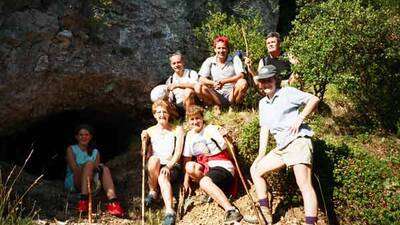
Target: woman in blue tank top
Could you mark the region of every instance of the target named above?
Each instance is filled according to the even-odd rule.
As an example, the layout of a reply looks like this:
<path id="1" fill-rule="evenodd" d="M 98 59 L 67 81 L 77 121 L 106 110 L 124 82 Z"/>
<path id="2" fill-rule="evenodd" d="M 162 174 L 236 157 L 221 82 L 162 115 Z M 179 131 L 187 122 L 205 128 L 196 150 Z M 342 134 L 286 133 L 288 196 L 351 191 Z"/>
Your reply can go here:
<path id="1" fill-rule="evenodd" d="M 118 201 L 117 200 L 114 186 L 109 168 L 102 164 L 100 164 L 100 156 L 99 152 L 95 147 L 92 141 L 93 129 L 91 126 L 83 124 L 77 127 L 75 131 L 75 137 L 77 141 L 77 144 L 69 146 L 66 153 L 67 167 L 67 171 L 64 186 L 69 191 L 80 191 L 81 195 L 76 209 L 80 212 L 88 211 L 88 195 L 87 180 L 88 176 L 92 180 L 100 180 L 106 194 L 108 199 L 107 206 L 107 211 L 111 214 L 119 217 L 123 216 L 123 210 Z"/>

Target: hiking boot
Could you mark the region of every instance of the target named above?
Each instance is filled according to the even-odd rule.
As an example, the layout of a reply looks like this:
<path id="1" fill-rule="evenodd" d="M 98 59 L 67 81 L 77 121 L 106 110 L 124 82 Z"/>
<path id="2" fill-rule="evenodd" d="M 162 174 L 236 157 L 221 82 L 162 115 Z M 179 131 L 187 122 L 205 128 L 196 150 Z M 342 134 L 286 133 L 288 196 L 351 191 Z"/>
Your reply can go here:
<path id="1" fill-rule="evenodd" d="M 234 208 L 236 209 L 228 210 L 226 213 L 225 221 L 224 222 L 225 225 L 229 225 L 235 222 L 239 222 L 241 221 L 243 217 L 240 213 L 238 209 Z"/>
<path id="2" fill-rule="evenodd" d="M 260 207 L 261 209 L 262 214 L 267 222 L 268 224 L 272 224 L 273 220 L 272 218 L 272 214 L 268 207 Z M 243 219 L 247 222 L 253 224 L 259 224 L 258 219 L 256 215 L 245 215 Z M 263 220 L 262 217 L 261 219 Z"/>
<path id="3" fill-rule="evenodd" d="M 87 212 L 89 207 L 88 204 L 88 200 L 79 200 L 79 201 L 76 208 L 77 208 L 78 212 L 82 213 L 83 212 Z"/>
<path id="4" fill-rule="evenodd" d="M 146 196 L 145 201 L 145 206 L 147 207 L 151 207 L 154 203 L 156 201 L 156 197 L 152 194 L 150 193 Z"/>
<path id="5" fill-rule="evenodd" d="M 175 225 L 176 218 L 176 214 L 174 213 L 167 213 L 164 218 L 164 220 L 162 224 L 163 225 Z"/>
<path id="6" fill-rule="evenodd" d="M 112 215 L 118 217 L 123 217 L 124 213 L 124 211 L 119 202 L 118 201 L 114 201 L 116 202 L 108 203 L 106 207 L 107 208 L 107 212 Z"/>

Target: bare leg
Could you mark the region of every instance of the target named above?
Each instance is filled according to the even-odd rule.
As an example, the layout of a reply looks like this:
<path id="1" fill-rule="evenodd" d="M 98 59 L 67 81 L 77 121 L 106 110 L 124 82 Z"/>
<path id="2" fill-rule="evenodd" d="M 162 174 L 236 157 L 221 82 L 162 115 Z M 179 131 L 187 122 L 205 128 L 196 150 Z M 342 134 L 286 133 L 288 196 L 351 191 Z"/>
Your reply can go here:
<path id="1" fill-rule="evenodd" d="M 229 201 L 224 192 L 216 185 L 212 182 L 211 178 L 204 176 L 200 181 L 199 183 L 201 188 L 214 200 L 222 207 L 223 207 L 225 211 L 227 211 L 233 207 L 231 203 Z"/>
<path id="2" fill-rule="evenodd" d="M 293 166 L 294 173 L 296 178 L 296 181 L 299 187 L 302 194 L 303 200 L 304 202 L 305 216 L 310 217 L 316 217 L 317 215 L 317 199 L 315 191 L 312 185 L 312 170 L 310 165 L 300 164 Z"/>
<path id="3" fill-rule="evenodd" d="M 283 161 L 274 155 L 272 154 L 268 154 L 262 158 L 256 163 L 251 166 L 250 171 L 256 190 L 256 192 L 258 199 L 263 199 L 267 198 L 267 188 L 265 179 L 262 176 L 266 173 L 280 168 L 284 166 L 285 165 Z"/>
<path id="4" fill-rule="evenodd" d="M 201 84 L 199 84 L 195 86 L 195 92 L 198 97 L 207 105 L 218 105 L 220 106 L 222 104 L 219 98 L 216 94 L 215 91 L 205 85 Z"/>
<path id="5" fill-rule="evenodd" d="M 112 178 L 111 173 L 108 167 L 104 166 L 103 167 L 103 173 L 102 178 L 103 188 L 106 194 L 108 199 L 111 199 L 116 198 L 115 188 L 113 182 Z"/>
<path id="6" fill-rule="evenodd" d="M 172 213 L 174 212 L 172 204 L 173 195 L 172 194 L 172 187 L 170 181 L 170 177 L 162 174 L 160 174 L 158 178 L 158 185 L 159 183 L 161 193 L 163 198 L 167 213 Z"/>
<path id="7" fill-rule="evenodd" d="M 89 180 L 92 180 L 93 174 L 94 168 L 95 170 L 95 166 L 94 162 L 90 161 L 88 161 L 83 167 L 81 179 L 81 193 L 84 194 L 88 194 L 87 179 L 89 176 Z"/>
<path id="8" fill-rule="evenodd" d="M 80 172 L 78 174 L 74 174 L 73 176 L 74 184 L 75 188 L 80 191 L 81 189 L 82 183 L 81 185 L 82 177 L 82 173 L 83 169 L 81 168 L 80 167 Z"/>
<path id="9" fill-rule="evenodd" d="M 200 188 L 203 190 L 221 206 L 226 211 L 232 208 L 233 207 L 231 203 L 229 201 L 224 192 L 216 185 L 215 185 L 209 177 L 205 176 L 201 170 L 203 166 L 195 162 L 188 162 L 185 167 L 186 171 L 189 175 L 189 176 L 195 180 L 200 180 L 199 185 L 200 183 Z"/>
<path id="10" fill-rule="evenodd" d="M 246 93 L 248 86 L 247 82 L 245 79 L 241 78 L 236 82 L 232 91 L 229 97 L 229 101 L 232 103 L 236 104 L 242 102 L 243 98 Z"/>
<path id="11" fill-rule="evenodd" d="M 195 104 L 194 98 L 195 94 L 194 90 L 190 88 L 186 88 L 185 91 L 184 97 L 183 101 L 185 110 L 189 108 L 190 106 Z"/>
<path id="12" fill-rule="evenodd" d="M 158 178 L 160 170 L 160 162 L 159 158 L 152 156 L 148 159 L 148 164 L 149 180 L 148 178 L 150 193 L 155 194 L 157 193 L 158 182 Z"/>

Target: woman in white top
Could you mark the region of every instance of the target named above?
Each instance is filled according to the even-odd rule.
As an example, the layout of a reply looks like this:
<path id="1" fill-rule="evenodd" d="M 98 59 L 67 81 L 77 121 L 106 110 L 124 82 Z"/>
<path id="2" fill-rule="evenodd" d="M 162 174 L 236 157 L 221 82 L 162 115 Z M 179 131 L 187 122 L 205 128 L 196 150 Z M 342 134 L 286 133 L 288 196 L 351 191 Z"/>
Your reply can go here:
<path id="1" fill-rule="evenodd" d="M 168 104 L 166 101 L 160 100 L 153 103 L 152 108 L 153 115 L 157 122 L 157 124 L 143 131 L 141 135 L 142 142 L 150 144 L 147 153 L 148 161 L 147 166 L 149 177 L 149 187 L 150 191 L 145 200 L 147 206 L 150 206 L 152 202 L 156 199 L 158 195 L 157 190 L 159 186 L 165 204 L 166 212 L 163 224 L 168 225 L 175 223 L 175 214 L 172 203 L 173 194 L 172 193 L 171 180 L 179 171 L 177 170 L 182 151 L 184 132 L 182 126 L 173 126 L 169 121 L 170 116 Z"/>
<path id="2" fill-rule="evenodd" d="M 224 209 L 226 213 L 225 224 L 230 224 L 234 222 L 239 222 L 242 218 L 240 212 L 231 204 L 226 195 L 234 184 L 234 179 L 235 169 L 230 159 L 230 156 L 226 149 L 226 144 L 223 136 L 227 132 L 214 125 L 206 125 L 203 118 L 204 111 L 202 107 L 196 106 L 191 106 L 186 112 L 186 116 L 191 129 L 187 134 L 183 153 L 185 165 L 185 172 L 184 187 L 185 191 L 190 191 L 190 179 L 199 182 L 200 187 Z M 193 157 L 196 157 L 196 161 L 191 161 Z"/>

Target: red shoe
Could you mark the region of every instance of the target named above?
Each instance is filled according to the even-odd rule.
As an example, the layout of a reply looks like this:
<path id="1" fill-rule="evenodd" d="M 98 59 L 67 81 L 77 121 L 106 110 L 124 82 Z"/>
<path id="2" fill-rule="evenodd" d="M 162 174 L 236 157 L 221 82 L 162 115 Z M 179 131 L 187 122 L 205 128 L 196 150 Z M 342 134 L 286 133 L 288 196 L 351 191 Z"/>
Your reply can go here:
<path id="1" fill-rule="evenodd" d="M 107 208 L 107 212 L 114 216 L 119 217 L 123 217 L 124 213 L 124 211 L 119 202 L 117 201 L 116 201 L 112 203 L 108 203 L 106 207 Z"/>
<path id="2" fill-rule="evenodd" d="M 77 210 L 80 212 L 87 212 L 88 210 L 88 200 L 79 200 L 78 204 L 77 205 Z"/>

